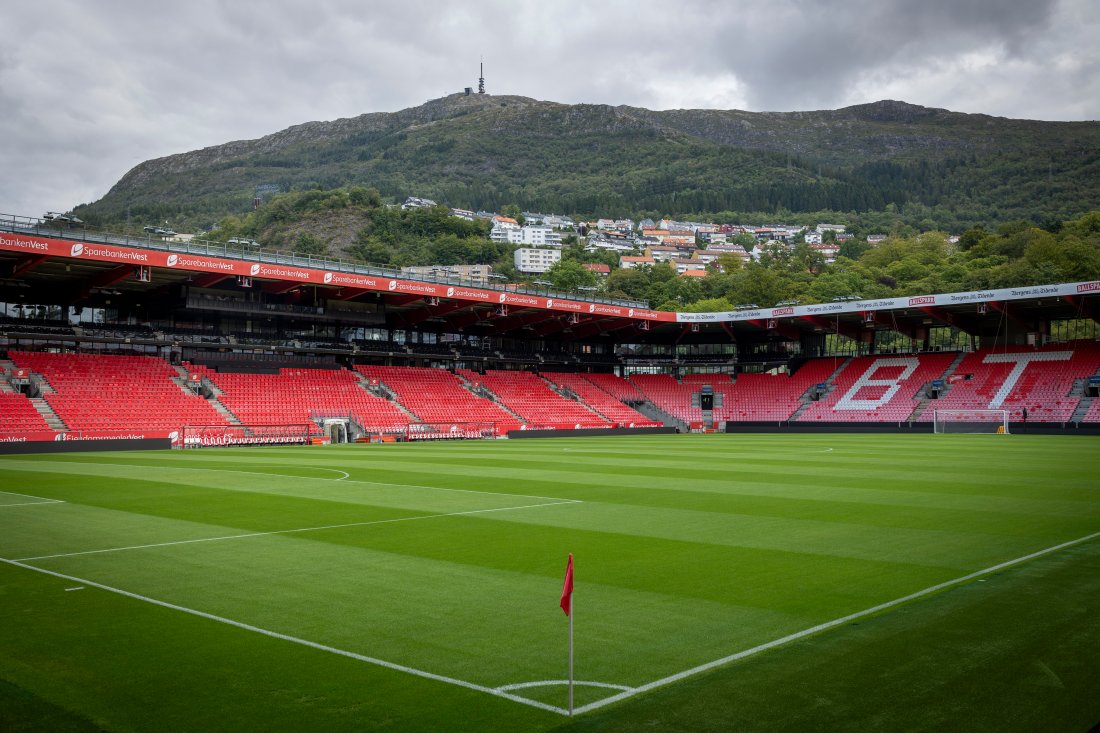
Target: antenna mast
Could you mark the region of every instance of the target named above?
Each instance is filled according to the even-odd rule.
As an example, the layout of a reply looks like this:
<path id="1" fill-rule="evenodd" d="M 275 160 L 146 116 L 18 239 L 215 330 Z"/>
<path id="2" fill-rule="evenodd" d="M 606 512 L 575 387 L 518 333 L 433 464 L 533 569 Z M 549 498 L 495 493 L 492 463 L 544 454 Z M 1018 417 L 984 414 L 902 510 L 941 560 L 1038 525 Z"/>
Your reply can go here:
<path id="1" fill-rule="evenodd" d="M 478 94 L 486 94 L 485 88 L 484 69 L 483 58 L 482 56 L 480 67 L 480 72 L 478 90 Z"/>

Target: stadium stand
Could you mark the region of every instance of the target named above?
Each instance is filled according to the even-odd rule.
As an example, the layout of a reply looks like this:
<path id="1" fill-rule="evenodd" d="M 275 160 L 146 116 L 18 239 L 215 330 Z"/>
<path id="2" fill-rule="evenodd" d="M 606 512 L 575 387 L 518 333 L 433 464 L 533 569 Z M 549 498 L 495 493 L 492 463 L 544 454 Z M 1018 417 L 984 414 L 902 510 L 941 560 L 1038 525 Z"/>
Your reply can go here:
<path id="1" fill-rule="evenodd" d="M 17 435 L 22 433 L 51 431 L 52 430 L 27 397 L 20 393 L 0 393 L 0 437 Z"/>
<path id="2" fill-rule="evenodd" d="M 403 431 L 410 422 L 410 417 L 390 401 L 372 394 L 362 387 L 354 373 L 346 370 L 298 368 L 280 368 L 277 374 L 262 374 L 235 372 L 217 372 L 201 366 L 188 364 L 188 369 L 206 376 L 221 393 L 219 400 L 245 425 L 274 425 L 311 424 L 310 433 L 320 434 L 322 429 L 312 422 L 314 417 L 350 417 L 367 430 L 380 432 Z"/>
<path id="3" fill-rule="evenodd" d="M 174 431 L 187 424 L 226 424 L 225 419 L 200 396 L 190 393 L 172 378 L 179 376 L 168 363 L 161 359 L 149 356 L 44 353 L 40 352 L 11 352 L 10 357 L 16 365 L 41 375 L 52 390 L 42 395 L 71 431 Z"/>
<path id="4" fill-rule="evenodd" d="M 810 404 L 797 418 L 799 422 L 822 421 L 851 422 L 901 422 L 909 420 L 925 395 L 924 386 L 942 376 L 955 358 L 955 354 L 931 354 L 896 356 L 866 356 L 856 358 L 846 364 L 829 385 L 831 391 L 823 398 Z"/>
<path id="5" fill-rule="evenodd" d="M 831 358 L 810 360 L 792 374 L 747 373 L 738 375 L 732 389 L 727 392 L 727 401 L 723 409 L 723 419 L 738 421 L 755 421 L 778 422 L 788 420 L 804 403 L 801 398 L 814 386 L 825 382 L 838 366 L 838 362 Z"/>
<path id="6" fill-rule="evenodd" d="M 446 370 L 421 367 L 411 367 L 359 365 L 355 369 L 367 379 L 377 380 L 390 389 L 397 397 L 398 402 L 415 415 L 420 421 L 428 423 L 452 423 L 475 422 L 494 423 L 498 434 L 519 428 L 521 421 L 491 400 L 476 395 L 469 390 L 457 376 Z"/>
<path id="7" fill-rule="evenodd" d="M 1018 347 L 983 349 L 966 355 L 947 381 L 945 394 L 920 415 L 921 421 L 932 420 L 934 410 L 1004 409 L 1009 411 L 1009 421 L 1021 421 L 1026 407 L 1029 422 L 1064 422 L 1070 420 L 1081 398 L 1071 395 L 1077 381 L 1095 374 L 1100 364 L 1100 345 L 1086 341 L 1067 344 L 1052 344 L 1042 348 Z"/>
<path id="8" fill-rule="evenodd" d="M 1082 422 L 1096 423 L 1100 423 L 1100 398 L 1094 398 L 1089 406 L 1089 407 L 1082 420 Z"/>
<path id="9" fill-rule="evenodd" d="M 670 375 L 664 374 L 635 374 L 630 377 L 631 382 L 644 394 L 645 398 L 654 404 L 659 409 L 677 419 L 690 424 L 703 421 L 702 410 L 691 407 L 691 394 L 694 388 L 692 385 L 683 385 Z"/>
<path id="10" fill-rule="evenodd" d="M 645 396 L 634 384 L 624 378 L 613 374 L 599 373 L 589 373 L 583 375 L 585 379 L 622 402 L 639 402 L 647 400 Z"/>
<path id="11" fill-rule="evenodd" d="M 596 386 L 581 374 L 558 372 L 548 372 L 541 375 L 552 383 L 573 393 L 587 406 L 612 423 L 623 426 L 648 424 L 654 424 L 650 419 L 625 404 L 602 389 Z"/>
<path id="12" fill-rule="evenodd" d="M 567 399 L 552 389 L 546 381 L 531 372 L 499 370 L 489 370 L 483 375 L 467 370 L 457 371 L 472 384 L 486 388 L 496 395 L 507 408 L 518 416 L 530 427 L 612 427 L 609 422 L 580 402 Z"/>

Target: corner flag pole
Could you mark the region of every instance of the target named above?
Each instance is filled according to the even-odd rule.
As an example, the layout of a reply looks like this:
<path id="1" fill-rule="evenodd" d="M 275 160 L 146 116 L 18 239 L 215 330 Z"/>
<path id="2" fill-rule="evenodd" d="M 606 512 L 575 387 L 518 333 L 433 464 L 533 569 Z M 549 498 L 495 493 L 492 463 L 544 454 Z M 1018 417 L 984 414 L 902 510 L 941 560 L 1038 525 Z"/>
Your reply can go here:
<path id="1" fill-rule="evenodd" d="M 568 666 L 568 713 L 571 718 L 573 714 L 574 691 L 573 650 L 573 610 L 572 603 L 574 567 L 573 562 L 573 555 L 569 553 L 560 604 L 569 619 Z"/>

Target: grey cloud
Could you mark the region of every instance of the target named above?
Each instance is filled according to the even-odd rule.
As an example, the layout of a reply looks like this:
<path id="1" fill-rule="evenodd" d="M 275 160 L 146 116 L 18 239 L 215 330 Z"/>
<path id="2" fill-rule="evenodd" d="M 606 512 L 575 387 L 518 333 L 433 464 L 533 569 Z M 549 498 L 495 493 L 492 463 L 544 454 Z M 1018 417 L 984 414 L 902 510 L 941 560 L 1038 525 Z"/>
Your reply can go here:
<path id="1" fill-rule="evenodd" d="M 674 106 L 735 106 L 756 110 L 819 109 L 889 97 L 964 111 L 1052 119 L 1100 119 L 1100 58 L 1093 39 L 1100 30 L 1100 11 L 1093 0 L 925 0 L 857 0 L 830 2 L 803 0 L 689 0 L 673 5 L 653 0 L 584 3 L 573 0 L 484 0 L 475 6 L 414 0 L 363 3 L 352 0 L 240 2 L 201 0 L 179 3 L 120 0 L 111 3 L 41 0 L 33 4 L 7 3 L 0 7 L 0 23 L 9 31 L 0 50 L 0 150 L 0 211 L 29 214 L 97 199 L 129 168 L 146 159 L 274 132 L 296 123 L 401 109 L 476 84 L 478 57 L 485 55 L 488 91 L 566 102 L 625 104 L 654 108 Z"/>

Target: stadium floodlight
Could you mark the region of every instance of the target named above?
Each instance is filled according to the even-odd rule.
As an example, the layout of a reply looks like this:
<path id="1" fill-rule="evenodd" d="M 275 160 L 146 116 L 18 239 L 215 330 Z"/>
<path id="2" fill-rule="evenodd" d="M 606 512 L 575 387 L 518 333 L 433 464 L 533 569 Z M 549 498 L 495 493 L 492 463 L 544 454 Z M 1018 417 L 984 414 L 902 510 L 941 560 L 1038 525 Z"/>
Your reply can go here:
<path id="1" fill-rule="evenodd" d="M 741 310 L 746 309 L 758 309 L 761 307 L 754 303 L 748 303 L 746 304 L 739 304 L 735 306 L 735 309 Z"/>
<path id="2" fill-rule="evenodd" d="M 849 302 L 862 300 L 862 296 L 857 294 L 849 294 L 851 295 L 837 296 L 831 299 L 834 302 Z"/>
<path id="3" fill-rule="evenodd" d="M 1009 411 L 1001 409 L 936 409 L 933 414 L 934 433 L 976 433 L 1009 434 Z"/>

